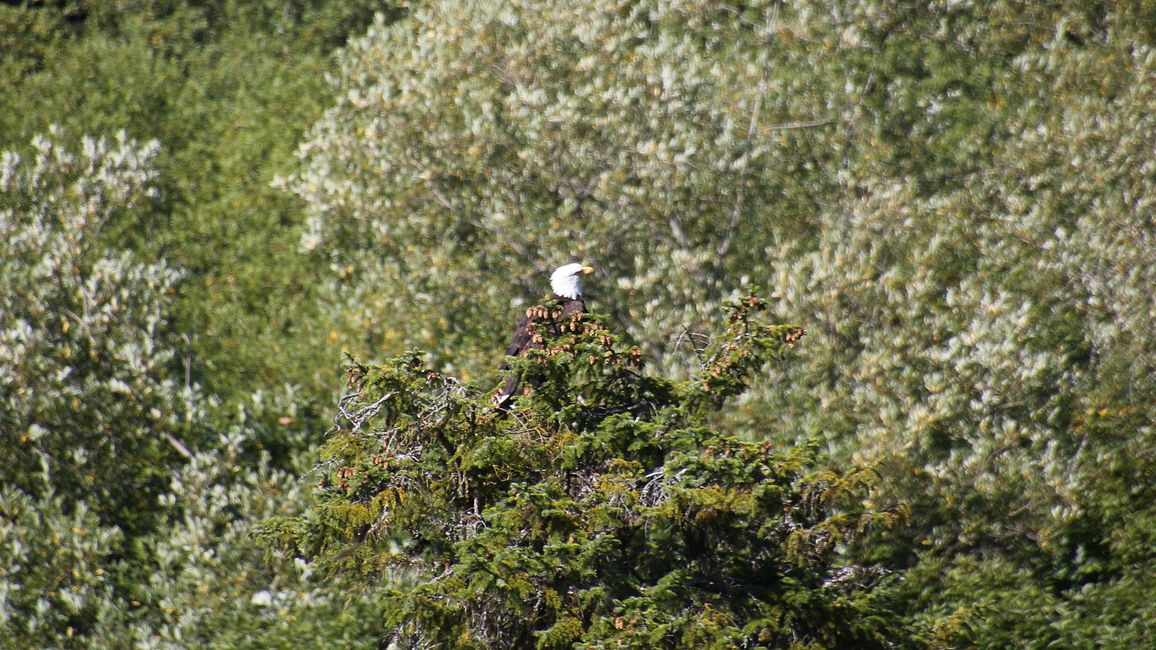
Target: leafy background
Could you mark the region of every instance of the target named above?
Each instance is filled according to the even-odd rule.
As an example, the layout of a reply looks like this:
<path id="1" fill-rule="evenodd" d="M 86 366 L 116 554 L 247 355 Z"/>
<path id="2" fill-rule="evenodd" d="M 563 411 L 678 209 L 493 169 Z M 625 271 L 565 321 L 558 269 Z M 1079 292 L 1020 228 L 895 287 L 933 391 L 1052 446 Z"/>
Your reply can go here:
<path id="1" fill-rule="evenodd" d="M 418 348 L 426 365 L 487 390 L 513 320 L 545 293 L 545 273 L 574 258 L 595 263 L 591 302 L 656 372 L 679 382 L 695 375 L 722 301 L 761 285 L 773 319 L 806 326 L 808 337 L 708 422 L 715 430 L 753 442 L 821 450 L 814 468 L 868 468 L 878 476 L 857 508 L 904 508 L 904 522 L 859 534 L 843 551 L 898 575 L 871 606 L 902 615 L 900 644 L 915 647 L 1151 647 L 1156 450 L 1156 211 L 1156 6 L 1149 2 L 964 3 L 575 0 L 562 4 L 509 0 L 390 2 L 297 0 L 167 2 L 60 0 L 0 5 L 0 376 L 0 642 L 12 647 L 295 647 L 302 637 L 330 646 L 373 647 L 394 615 L 387 585 L 365 584 L 355 570 L 318 576 L 305 558 L 273 554 L 252 527 L 315 505 L 311 470 L 342 391 L 342 350 L 372 363 Z"/>

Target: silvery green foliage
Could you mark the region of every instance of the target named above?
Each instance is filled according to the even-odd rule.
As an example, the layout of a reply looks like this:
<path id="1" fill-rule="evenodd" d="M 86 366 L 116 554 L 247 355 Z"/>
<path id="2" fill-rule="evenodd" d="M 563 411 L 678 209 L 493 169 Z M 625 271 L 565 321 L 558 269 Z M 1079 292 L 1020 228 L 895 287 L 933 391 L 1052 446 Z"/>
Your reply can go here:
<path id="1" fill-rule="evenodd" d="M 173 472 L 167 490 L 157 501 L 169 516 L 164 534 L 157 537 L 152 550 L 152 563 L 137 588 L 136 597 L 150 605 L 150 616 L 135 623 L 127 635 L 133 647 L 173 650 L 191 647 L 236 648 L 299 648 L 301 638 L 322 639 L 347 648 L 370 643 L 377 633 L 371 599 L 363 595 L 364 602 L 350 604 L 339 583 L 317 584 L 309 582 L 310 568 L 301 561 L 267 564 L 267 550 L 252 537 L 252 526 L 271 517 L 288 514 L 302 502 L 306 485 L 288 472 L 270 467 L 268 455 L 245 451 L 255 430 L 293 415 L 298 397 L 290 388 L 270 393 L 256 392 L 248 403 L 239 406 L 234 423 L 222 432 L 212 444 Z M 301 449 L 307 449 L 303 430 L 289 434 Z"/>
<path id="2" fill-rule="evenodd" d="M 518 0 L 422 2 L 408 19 L 391 26 L 376 25 L 339 55 L 338 101 L 316 125 L 301 149 L 305 169 L 283 183 L 308 203 L 309 228 L 302 245 L 331 258 L 342 309 L 357 330 L 394 349 L 413 344 L 437 352 L 440 362 L 468 370 L 492 367 L 522 304 L 546 294 L 549 269 L 574 260 L 590 260 L 601 272 L 588 283 L 594 309 L 608 311 L 656 356 L 669 348 L 686 327 L 701 323 L 743 281 L 749 256 L 776 225 L 773 211 L 790 192 L 787 164 L 769 162 L 796 110 L 806 119 L 825 109 L 782 78 L 794 61 L 772 62 L 773 42 L 786 31 L 775 2 L 751 2 L 740 8 L 723 3 L 654 0 L 631 4 L 594 0 L 556 4 Z"/>
<path id="3" fill-rule="evenodd" d="M 149 492 L 158 486 L 151 468 L 182 452 L 164 436 L 178 441 L 188 424 L 198 418 L 195 391 L 173 370 L 176 352 L 164 342 L 165 310 L 178 273 L 163 264 L 138 264 L 130 254 L 105 250 L 99 240 L 102 227 L 119 214 L 145 208 L 154 197 L 150 161 L 159 146 L 154 142 L 139 146 L 120 134 L 116 141 L 84 138 L 78 152 L 63 147 L 61 132 L 36 138 L 27 156 L 6 152 L 0 165 L 0 387 L 0 436 L 7 451 L 0 465 L 7 482 L 35 491 L 35 469 L 43 466 L 63 499 L 85 498 L 106 521 L 133 520 L 132 511 L 148 510 Z"/>
<path id="4" fill-rule="evenodd" d="M 125 541 L 122 530 L 109 522 L 132 520 L 152 505 L 137 502 L 146 479 L 149 450 L 164 444 L 150 426 L 188 411 L 172 385 L 158 379 L 157 369 L 172 358 L 170 351 L 154 347 L 165 293 L 176 277 L 167 267 L 136 265 L 127 255 L 107 256 L 94 249 L 101 226 L 119 212 L 151 201 L 149 160 L 157 144 L 139 147 L 122 136 L 115 142 L 85 138 L 79 153 L 61 146 L 59 131 L 36 139 L 27 158 L 7 151 L 0 163 L 0 437 L 5 450 L 0 466 L 3 483 L 3 596 L 0 606 L 6 645 L 67 645 L 71 636 L 88 636 L 97 618 L 117 627 L 120 617 L 110 606 L 114 570 L 104 562 Z"/>
<path id="5" fill-rule="evenodd" d="M 73 507 L 53 492 L 51 485 L 43 484 L 38 497 L 6 484 L 0 484 L 0 645 L 7 647 L 79 647 L 80 638 L 100 638 L 103 632 L 124 626 L 125 609 L 115 602 L 114 571 L 104 561 L 124 540 L 118 528 L 102 526 L 97 516 L 83 503 Z"/>
<path id="6" fill-rule="evenodd" d="M 302 583 L 299 570 L 271 579 L 247 533 L 250 523 L 283 512 L 299 496 L 295 479 L 270 468 L 266 456 L 245 455 L 243 446 L 260 426 L 273 426 L 285 438 L 278 420 L 295 421 L 296 396 L 290 391 L 254 395 L 217 434 L 208 434 L 210 415 L 221 421 L 220 407 L 189 383 L 167 323 L 167 312 L 177 273 L 163 264 L 142 264 L 129 254 L 110 251 L 100 239 L 102 226 L 125 211 L 148 216 L 156 143 L 137 145 L 121 135 L 114 141 L 85 138 L 77 151 L 64 146 L 65 136 L 56 130 L 34 141 L 30 155 L 4 154 L 0 168 L 0 357 L 0 463 L 0 647 L 209 647 L 220 638 L 234 638 L 219 647 L 237 647 L 264 628 L 272 648 L 279 635 L 310 634 L 340 618 L 340 609 Z M 355 626 L 325 633 L 338 639 L 356 634 Z"/>
<path id="7" fill-rule="evenodd" d="M 280 391 L 272 395 L 254 394 L 252 401 L 239 409 L 236 422 L 170 474 L 168 483 L 153 505 L 165 521 L 155 534 L 128 540 L 120 528 L 103 524 L 83 500 L 73 505 L 55 494 L 48 471 L 37 473 L 39 497 L 7 485 L 0 485 L 0 627 L 0 644 L 4 647 L 126 647 L 173 650 L 185 647 L 297 648 L 301 638 L 324 638 L 346 646 L 367 642 L 377 631 L 367 628 L 369 603 L 349 605 L 340 590 L 308 583 L 309 567 L 301 563 L 280 565 L 274 573 L 264 561 L 265 551 L 250 537 L 251 524 L 272 516 L 285 514 L 301 500 L 301 485 L 295 477 L 269 466 L 267 456 L 246 454 L 244 447 L 258 420 L 294 411 L 293 392 Z M 125 560 L 127 542 L 145 551 L 134 561 Z"/>
<path id="8" fill-rule="evenodd" d="M 109 558 L 123 555 L 130 536 L 151 528 L 168 463 L 186 449 L 180 439 L 199 416 L 195 392 L 172 375 L 174 352 L 163 340 L 164 312 L 177 274 L 162 264 L 139 264 L 129 254 L 104 251 L 99 241 L 101 227 L 123 212 L 146 209 L 153 197 L 151 160 L 159 146 L 154 142 L 140 146 L 121 135 L 114 141 L 84 138 L 77 152 L 67 148 L 59 130 L 35 139 L 28 155 L 5 152 L 0 163 L 0 439 L 5 449 L 0 465 L 5 504 L 3 540 L 7 552 L 0 611 L 14 647 L 72 645 L 121 628 L 128 608 L 115 603 L 117 567 Z"/>
<path id="9" fill-rule="evenodd" d="M 986 535 L 1022 535 L 1019 519 L 1042 515 L 1059 520 L 1076 515 L 1084 484 L 1079 472 L 1105 460 L 1093 458 L 1103 440 L 1088 435 L 1095 419 L 1125 417 L 1141 425 L 1130 434 L 1151 441 L 1153 374 L 1156 370 L 1156 291 L 1156 223 L 1156 164 L 1152 159 L 1156 89 L 1144 82 L 1156 71 L 1156 52 L 1123 38 L 1098 53 L 1065 48 L 1062 31 L 1053 42 L 1019 56 L 1004 82 L 1011 106 L 998 126 L 1008 136 L 982 171 L 927 193 L 913 179 L 878 179 L 864 185 L 862 196 L 824 214 L 819 239 L 812 244 L 767 250 L 777 257 L 778 312 L 814 324 L 809 367 L 799 366 L 786 401 L 821 405 L 832 433 L 855 434 L 861 460 L 913 463 L 926 469 L 929 489 L 963 490 L 969 505 L 1004 503 L 1007 517 L 972 531 L 969 518 L 954 518 L 948 527 L 974 543 Z M 1037 100 L 1045 93 L 1059 93 L 1046 105 Z"/>
<path id="10" fill-rule="evenodd" d="M 1019 646 L 1029 634 L 1064 647 L 1091 647 L 1115 638 L 1123 648 L 1150 644 L 1156 609 L 1132 598 L 1151 563 L 1151 538 L 1156 406 L 1156 164 L 1154 160 L 1156 51 L 1118 15 L 1094 30 L 1076 15 L 1066 16 L 1036 46 L 1028 43 L 995 74 L 988 102 L 950 92 L 925 101 L 928 110 L 912 128 L 910 147 L 924 149 L 923 167 L 899 177 L 865 157 L 853 187 L 833 209 L 822 211 L 818 239 L 767 250 L 776 266 L 777 315 L 807 324 L 811 331 L 802 363 L 750 410 L 753 418 L 776 423 L 774 430 L 825 435 L 840 455 L 879 466 L 884 475 L 880 500 L 907 499 L 917 537 L 909 541 L 948 567 L 953 557 L 961 563 L 946 585 L 943 574 L 923 574 L 937 585 L 932 601 L 949 594 L 961 611 L 972 611 L 973 642 L 989 647 Z M 957 143 L 976 157 L 952 161 L 928 153 L 950 125 L 934 105 L 980 114 L 990 127 L 967 132 Z M 893 98 L 909 91 L 910 79 L 892 79 Z M 1020 581 L 1006 582 L 1007 571 L 1020 571 Z M 1003 558 L 985 570 L 981 558 Z M 1131 606 L 1134 617 L 1117 616 Z"/>

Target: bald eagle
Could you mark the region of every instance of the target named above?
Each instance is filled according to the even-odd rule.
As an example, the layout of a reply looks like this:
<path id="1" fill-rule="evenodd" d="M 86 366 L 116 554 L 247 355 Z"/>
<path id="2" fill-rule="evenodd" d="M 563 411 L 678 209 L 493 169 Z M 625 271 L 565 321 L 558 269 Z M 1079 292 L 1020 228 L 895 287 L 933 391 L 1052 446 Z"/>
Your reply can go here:
<path id="1" fill-rule="evenodd" d="M 582 278 L 594 272 L 594 268 L 578 263 L 571 263 L 555 269 L 550 277 L 552 305 L 546 305 L 547 312 L 554 321 L 567 321 L 587 311 L 583 296 Z M 519 321 L 511 342 L 507 347 L 505 353 L 506 357 L 515 357 L 521 355 L 524 351 L 540 347 L 540 342 L 536 341 L 531 330 L 531 324 L 536 320 L 541 320 L 544 316 L 543 311 L 535 307 L 527 310 L 526 316 Z M 518 374 L 512 374 L 494 396 L 494 404 L 500 408 L 506 405 L 513 396 L 520 380 Z M 503 361 L 499 368 L 506 371 L 509 367 L 507 361 Z"/>

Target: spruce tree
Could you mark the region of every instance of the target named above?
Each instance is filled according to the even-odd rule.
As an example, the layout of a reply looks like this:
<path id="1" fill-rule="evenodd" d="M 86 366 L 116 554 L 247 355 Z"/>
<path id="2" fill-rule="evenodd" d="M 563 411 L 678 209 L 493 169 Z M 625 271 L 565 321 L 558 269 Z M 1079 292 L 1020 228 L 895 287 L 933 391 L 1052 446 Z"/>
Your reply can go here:
<path id="1" fill-rule="evenodd" d="M 763 302 L 754 295 L 730 306 L 725 324 L 692 380 L 677 382 L 644 371 L 641 350 L 621 345 L 602 316 L 584 316 L 561 324 L 549 322 L 549 311 L 535 324 L 543 346 L 516 359 L 515 370 L 535 379 L 508 410 L 493 407 L 490 393 L 428 368 L 415 353 L 373 365 L 350 360 L 348 392 L 315 472 L 314 503 L 304 515 L 270 521 L 262 534 L 324 572 L 368 585 L 385 584 L 383 642 L 408 647 L 540 648 L 599 647 L 882 647 L 903 634 L 894 614 L 874 596 L 883 573 L 841 555 L 843 544 L 866 529 L 895 519 L 896 512 L 869 512 L 857 505 L 873 474 L 858 468 L 838 472 L 818 465 L 814 446 L 783 448 L 744 440 L 710 425 L 711 417 L 804 333 L 800 328 L 759 324 Z"/>

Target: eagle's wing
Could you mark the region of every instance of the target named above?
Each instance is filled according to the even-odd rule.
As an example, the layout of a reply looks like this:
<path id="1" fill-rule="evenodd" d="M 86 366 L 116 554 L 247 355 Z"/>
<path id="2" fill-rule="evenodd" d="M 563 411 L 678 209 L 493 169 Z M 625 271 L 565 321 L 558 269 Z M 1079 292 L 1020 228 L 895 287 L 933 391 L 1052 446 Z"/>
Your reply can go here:
<path id="1" fill-rule="evenodd" d="M 525 351 L 536 347 L 540 344 L 534 341 L 531 331 L 531 324 L 534 319 L 534 309 L 530 309 L 524 318 L 519 321 L 512 340 L 505 350 L 505 354 L 507 358 L 521 355 Z M 587 312 L 584 301 L 580 299 L 562 299 L 554 296 L 562 308 L 560 313 L 556 313 L 550 318 L 556 318 L 560 321 L 565 321 L 575 317 L 579 314 Z M 521 379 L 515 372 L 508 377 L 501 388 L 494 396 L 494 404 L 500 408 L 504 408 L 517 389 Z M 505 359 L 498 367 L 502 370 L 506 370 L 510 367 Z M 543 319 L 543 314 L 538 314 L 538 320 Z"/>
<path id="2" fill-rule="evenodd" d="M 499 366 L 499 370 L 509 370 L 507 359 L 519 355 L 525 350 L 533 346 L 531 331 L 531 319 L 529 313 L 518 322 L 511 342 L 505 350 L 505 357 Z M 494 405 L 503 410 L 518 386 L 520 379 L 517 373 L 512 373 L 506 380 L 503 385 L 494 396 Z"/>
<path id="3" fill-rule="evenodd" d="M 519 321 L 511 342 L 506 348 L 505 353 L 507 357 L 520 355 L 531 344 L 530 319 L 528 316 L 523 318 Z M 509 366 L 504 360 L 500 367 L 504 369 Z"/>

